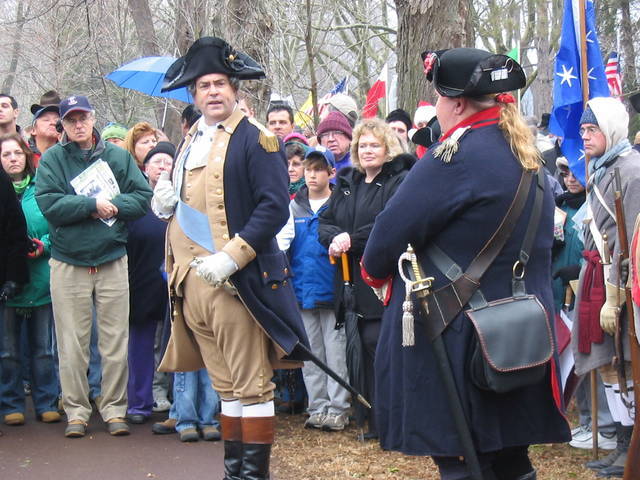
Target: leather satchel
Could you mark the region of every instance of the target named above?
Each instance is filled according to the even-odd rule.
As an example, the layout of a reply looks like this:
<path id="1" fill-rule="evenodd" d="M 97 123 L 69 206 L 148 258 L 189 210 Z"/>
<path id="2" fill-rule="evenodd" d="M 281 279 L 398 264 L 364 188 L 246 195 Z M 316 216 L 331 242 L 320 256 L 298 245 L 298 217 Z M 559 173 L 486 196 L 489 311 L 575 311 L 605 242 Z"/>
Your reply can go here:
<path id="1" fill-rule="evenodd" d="M 543 200 L 544 182 L 539 176 L 532 213 L 518 258 L 512 270 L 512 296 L 483 304 L 464 311 L 475 328 L 476 338 L 469 361 L 469 374 L 474 385 L 481 389 L 501 393 L 506 393 L 541 381 L 545 377 L 547 365 L 553 354 L 554 348 L 553 334 L 547 312 L 536 296 L 526 294 L 524 276 L 529 255 L 540 221 Z"/>
<path id="2" fill-rule="evenodd" d="M 469 373 L 472 381 L 478 388 L 499 393 L 505 393 L 540 381 L 545 377 L 547 365 L 553 354 L 554 347 L 552 331 L 547 313 L 535 295 L 523 295 L 492 301 L 482 308 L 465 310 L 475 329 L 476 337 L 469 362 Z"/>
<path id="3" fill-rule="evenodd" d="M 475 328 L 475 337 L 469 361 L 469 371 L 473 384 L 481 389 L 502 393 L 536 383 L 545 376 L 547 365 L 553 354 L 554 349 L 553 336 L 547 312 L 535 295 L 526 294 L 524 276 L 531 249 L 541 218 L 545 178 L 541 166 L 532 184 L 537 186 L 531 216 L 518 257 L 513 267 L 512 282 L 512 296 L 487 303 L 479 289 L 482 276 L 493 262 L 506 243 L 523 211 L 532 181 L 531 172 L 523 172 L 520 184 L 510 207 L 496 232 L 484 246 L 465 272 L 434 243 L 427 250 L 427 254 L 436 267 L 452 281 L 425 298 L 429 303 L 427 334 L 430 340 L 441 334 L 448 324 L 468 304 L 471 308 L 463 310 Z"/>

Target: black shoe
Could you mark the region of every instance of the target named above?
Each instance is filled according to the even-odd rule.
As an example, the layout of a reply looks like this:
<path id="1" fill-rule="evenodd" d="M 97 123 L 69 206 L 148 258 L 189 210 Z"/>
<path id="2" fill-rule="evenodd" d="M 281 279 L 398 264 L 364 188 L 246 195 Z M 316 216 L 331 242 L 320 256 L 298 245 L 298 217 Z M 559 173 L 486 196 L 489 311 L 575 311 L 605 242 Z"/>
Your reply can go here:
<path id="1" fill-rule="evenodd" d="M 378 440 L 379 438 L 378 433 L 376 432 L 366 432 L 365 434 L 364 432 L 363 438 L 365 441 L 374 440 Z"/>
<path id="2" fill-rule="evenodd" d="M 147 422 L 148 417 L 142 414 L 127 414 L 126 418 L 127 418 L 128 422 L 132 424 L 143 424 Z"/>
<path id="3" fill-rule="evenodd" d="M 518 477 L 518 479 L 516 480 L 535 480 L 537 479 L 537 475 L 536 470 L 532 470 L 532 471 L 522 476 Z"/>

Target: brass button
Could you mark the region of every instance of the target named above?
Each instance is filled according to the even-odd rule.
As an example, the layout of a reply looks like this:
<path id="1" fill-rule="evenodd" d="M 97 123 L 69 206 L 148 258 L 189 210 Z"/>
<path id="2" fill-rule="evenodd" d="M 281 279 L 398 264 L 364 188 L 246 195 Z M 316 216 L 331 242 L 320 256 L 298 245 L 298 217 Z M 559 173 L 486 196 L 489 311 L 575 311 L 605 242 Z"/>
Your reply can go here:
<path id="1" fill-rule="evenodd" d="M 287 275 L 288 275 L 288 268 L 284 268 L 284 274 Z"/>
<path id="2" fill-rule="evenodd" d="M 192 246 L 189 246 L 190 251 L 191 250 L 194 250 L 194 246 L 190 245 Z"/>
<path id="3" fill-rule="evenodd" d="M 271 288 L 273 289 L 271 290 L 276 290 L 278 287 L 278 285 L 274 283 L 275 284 L 272 284 Z"/>
<path id="4" fill-rule="evenodd" d="M 263 277 L 266 278 L 268 277 L 268 273 L 267 272 L 263 272 Z"/>
<path id="5" fill-rule="evenodd" d="M 226 226 L 226 221 L 224 220 L 223 219 L 220 223 L 221 226 Z"/>
<path id="6" fill-rule="evenodd" d="M 216 194 L 221 195 L 222 195 L 223 192 L 222 189 L 218 188 L 217 190 L 216 188 Z"/>
<path id="7" fill-rule="evenodd" d="M 189 183 L 188 182 L 186 186 L 189 188 L 191 187 L 191 184 Z"/>
<path id="8" fill-rule="evenodd" d="M 192 176 L 192 171 L 190 170 L 188 174 L 190 176 Z"/>
<path id="9" fill-rule="evenodd" d="M 224 209 L 224 205 L 223 204 L 219 204 L 218 207 L 219 210 L 223 210 Z"/>
<path id="10" fill-rule="evenodd" d="M 282 283 L 283 285 L 287 285 L 287 281 L 285 279 Z"/>
<path id="11" fill-rule="evenodd" d="M 220 174 L 219 173 L 215 173 L 214 176 L 215 179 L 219 179 L 220 178 Z"/>
<path id="12" fill-rule="evenodd" d="M 186 201 L 189 201 L 190 199 L 189 195 L 188 197 L 187 195 L 185 198 Z"/>
<path id="13" fill-rule="evenodd" d="M 222 235 L 222 238 L 225 240 L 229 240 L 229 235 L 225 233 L 225 234 Z"/>

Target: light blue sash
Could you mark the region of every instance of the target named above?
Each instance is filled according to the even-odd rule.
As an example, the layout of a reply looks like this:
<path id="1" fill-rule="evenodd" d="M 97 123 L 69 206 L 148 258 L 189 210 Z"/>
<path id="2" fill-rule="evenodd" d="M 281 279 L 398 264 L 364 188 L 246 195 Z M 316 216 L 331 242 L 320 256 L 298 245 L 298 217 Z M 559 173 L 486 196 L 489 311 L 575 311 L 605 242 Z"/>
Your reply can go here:
<path id="1" fill-rule="evenodd" d="M 205 214 L 191 207 L 180 199 L 176 207 L 174 214 L 184 234 L 193 241 L 210 252 L 215 253 L 216 251 L 214 246 L 208 218 Z"/>

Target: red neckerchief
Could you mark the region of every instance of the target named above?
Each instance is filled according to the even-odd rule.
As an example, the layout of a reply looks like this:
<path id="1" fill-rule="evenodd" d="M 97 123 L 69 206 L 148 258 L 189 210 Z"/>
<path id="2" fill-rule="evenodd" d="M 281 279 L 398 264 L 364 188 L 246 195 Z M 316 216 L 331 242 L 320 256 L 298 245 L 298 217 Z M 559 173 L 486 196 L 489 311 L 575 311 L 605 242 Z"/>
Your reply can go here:
<path id="1" fill-rule="evenodd" d="M 500 116 L 500 106 L 494 106 L 476 113 L 471 116 L 466 118 L 446 132 L 440 139 L 441 142 L 445 140 L 459 128 L 468 126 L 472 129 L 478 128 L 498 123 Z"/>

